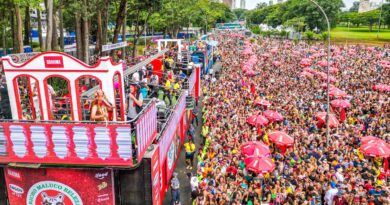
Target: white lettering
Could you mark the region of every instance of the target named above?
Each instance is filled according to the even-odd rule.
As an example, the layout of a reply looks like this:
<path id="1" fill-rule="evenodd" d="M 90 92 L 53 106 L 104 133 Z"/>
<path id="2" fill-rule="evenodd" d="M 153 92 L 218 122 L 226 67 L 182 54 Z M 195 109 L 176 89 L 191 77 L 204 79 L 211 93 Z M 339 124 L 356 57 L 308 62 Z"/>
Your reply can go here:
<path id="1" fill-rule="evenodd" d="M 61 64 L 61 61 L 59 60 L 46 60 L 46 63 L 49 64 Z"/>

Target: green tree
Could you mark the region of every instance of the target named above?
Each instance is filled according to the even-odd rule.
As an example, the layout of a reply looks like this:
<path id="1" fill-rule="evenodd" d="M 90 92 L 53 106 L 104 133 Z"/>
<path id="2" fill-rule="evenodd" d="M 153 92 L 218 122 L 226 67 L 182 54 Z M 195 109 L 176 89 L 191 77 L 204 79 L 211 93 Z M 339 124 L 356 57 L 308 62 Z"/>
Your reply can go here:
<path id="1" fill-rule="evenodd" d="M 359 13 L 359 17 L 361 18 L 363 22 L 367 24 L 369 28 L 370 33 L 371 32 L 374 24 L 378 22 L 379 17 L 379 13 L 380 13 L 379 9 L 375 9 L 367 12 L 361 13 Z"/>
<path id="2" fill-rule="evenodd" d="M 234 13 L 237 20 L 245 20 L 246 14 L 247 14 L 247 10 L 246 9 L 242 9 L 240 8 L 238 9 L 234 9 L 232 12 Z"/>

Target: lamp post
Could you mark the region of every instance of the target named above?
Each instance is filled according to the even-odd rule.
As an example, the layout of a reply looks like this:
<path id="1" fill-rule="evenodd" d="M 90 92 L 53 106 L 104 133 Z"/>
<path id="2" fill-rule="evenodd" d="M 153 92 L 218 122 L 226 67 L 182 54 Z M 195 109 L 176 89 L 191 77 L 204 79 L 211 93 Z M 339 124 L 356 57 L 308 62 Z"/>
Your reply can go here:
<path id="1" fill-rule="evenodd" d="M 381 23 L 381 20 L 383 8 L 383 2 L 384 4 L 383 0 L 382 0 L 381 5 L 380 15 L 378 21 L 378 28 L 377 35 L 377 39 L 379 39 L 379 35 Z"/>
<path id="2" fill-rule="evenodd" d="M 329 20 L 325 12 L 321 6 L 315 1 L 313 0 L 309 0 L 313 3 L 320 9 L 326 20 L 328 29 L 328 42 L 327 61 L 327 89 L 326 93 L 327 101 L 326 120 L 326 135 L 327 145 L 329 145 L 329 111 L 330 107 L 329 88 L 330 81 L 329 77 L 330 61 L 330 45 L 331 47 L 330 38 L 330 25 Z"/>

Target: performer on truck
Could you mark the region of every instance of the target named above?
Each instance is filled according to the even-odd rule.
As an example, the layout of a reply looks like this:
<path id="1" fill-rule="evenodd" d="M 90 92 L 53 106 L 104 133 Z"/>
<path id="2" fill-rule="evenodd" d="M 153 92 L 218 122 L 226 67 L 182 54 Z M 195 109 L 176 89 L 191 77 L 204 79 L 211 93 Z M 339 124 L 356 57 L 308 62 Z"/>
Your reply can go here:
<path id="1" fill-rule="evenodd" d="M 92 102 L 91 105 L 90 120 L 93 121 L 109 121 L 110 119 L 109 112 L 112 112 L 115 107 L 112 106 L 111 103 L 109 103 L 105 97 L 104 93 L 102 90 L 98 90 L 95 94 L 95 98 Z"/>

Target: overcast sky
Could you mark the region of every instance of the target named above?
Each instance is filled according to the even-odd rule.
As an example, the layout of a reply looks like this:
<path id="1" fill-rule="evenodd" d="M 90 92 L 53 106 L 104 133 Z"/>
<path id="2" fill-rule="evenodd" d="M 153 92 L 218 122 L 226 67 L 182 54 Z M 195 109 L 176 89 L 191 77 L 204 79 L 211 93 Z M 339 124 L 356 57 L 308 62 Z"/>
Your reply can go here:
<path id="1" fill-rule="evenodd" d="M 251 9 L 255 8 L 257 3 L 262 2 L 266 2 L 268 5 L 269 0 L 246 0 L 246 5 L 247 9 Z M 352 5 L 354 1 L 359 1 L 357 0 L 343 0 L 345 5 L 346 5 L 347 8 L 350 8 Z M 381 2 L 381 0 L 370 0 L 376 2 Z M 273 0 L 273 2 L 277 2 L 277 0 Z M 239 0 L 236 0 L 236 2 L 239 2 Z"/>

